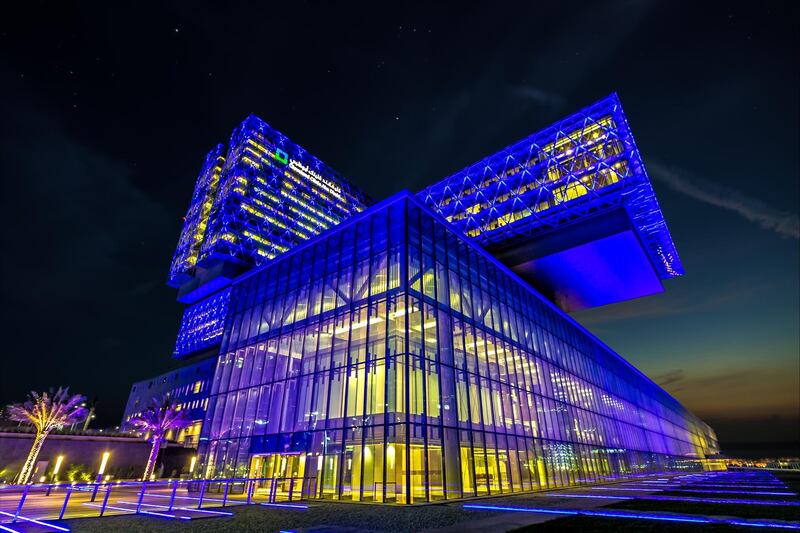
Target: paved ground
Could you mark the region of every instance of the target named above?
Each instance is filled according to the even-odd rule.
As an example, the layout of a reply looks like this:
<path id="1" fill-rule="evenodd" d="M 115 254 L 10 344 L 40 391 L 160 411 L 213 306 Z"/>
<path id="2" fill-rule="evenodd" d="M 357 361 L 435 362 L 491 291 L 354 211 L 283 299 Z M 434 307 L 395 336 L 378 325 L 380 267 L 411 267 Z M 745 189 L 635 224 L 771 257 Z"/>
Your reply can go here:
<path id="1" fill-rule="evenodd" d="M 390 531 L 419 531 L 470 523 L 494 516 L 494 520 L 512 527 L 540 521 L 549 517 L 512 515 L 486 511 L 464 511 L 462 503 L 411 507 L 329 502 L 314 502 L 303 506 L 308 508 L 248 506 L 236 507 L 245 503 L 246 495 L 229 493 L 224 512 L 234 511 L 237 518 L 260 524 L 258 530 L 277 530 L 289 527 L 311 528 L 315 531 L 324 526 L 330 531 Z M 139 500 L 141 484 L 111 484 L 108 494 L 102 488 L 96 492 L 90 487 L 61 487 L 48 493 L 42 488 L 32 487 L 26 496 L 20 513 L 21 517 L 52 521 L 57 521 L 63 510 L 63 517 L 74 530 L 93 530 L 95 521 L 73 520 L 80 518 L 97 518 L 105 500 L 106 507 L 101 530 L 112 529 L 116 520 L 110 517 L 134 514 Z M 147 488 L 140 510 L 150 513 L 147 517 L 124 518 L 143 522 L 135 526 L 145 531 L 151 522 L 158 531 L 171 519 L 179 527 L 177 522 L 213 518 L 219 518 L 219 524 L 204 523 L 203 528 L 209 531 L 227 528 L 231 519 L 213 514 L 221 511 L 223 493 L 210 491 L 204 494 L 203 510 L 197 510 L 198 492 L 190 493 L 182 485 L 175 493 L 173 509 L 167 509 L 173 493 L 170 487 Z M 0 490 L 0 524 L 9 524 L 16 513 L 21 495 L 20 489 Z M 571 501 L 551 500 L 546 505 L 574 505 Z M 266 494 L 256 493 L 253 499 L 256 503 L 266 502 Z M 12 528 L 30 528 L 30 522 L 17 521 Z M 351 524 L 360 524 L 354 529 Z"/>
<path id="2" fill-rule="evenodd" d="M 172 487 L 148 487 L 139 505 L 141 485 L 134 483 L 121 483 L 104 486 L 95 491 L 93 487 L 65 485 L 49 491 L 34 484 L 26 493 L 19 488 L 0 488 L 0 526 L 8 528 L 11 521 L 29 527 L 37 525 L 29 520 L 55 521 L 61 517 L 65 520 L 80 518 L 99 517 L 105 503 L 104 517 L 134 514 L 137 507 L 155 517 L 162 513 L 171 513 L 179 520 L 208 518 L 224 516 L 215 510 L 197 510 L 198 494 L 188 492 L 185 484 L 176 489 L 174 500 Z M 204 495 L 204 508 L 221 506 L 224 495 L 217 490 L 209 490 Z M 230 506 L 246 504 L 246 495 L 229 493 L 225 503 Z M 266 494 L 254 493 L 253 502 L 266 501 Z M 23 505 L 18 506 L 24 493 Z M 169 507 L 171 500 L 173 504 L 171 511 Z M 13 520 L 18 514 L 21 518 Z"/>
<path id="3" fill-rule="evenodd" d="M 126 531 L 224 532 L 229 531 L 286 531 L 310 533 L 416 532 L 435 533 L 481 533 L 510 531 L 554 520 L 545 529 L 552 532 L 563 526 L 567 531 L 686 531 L 689 526 L 697 528 L 698 524 L 661 523 L 606 517 L 575 516 L 568 518 L 543 512 L 527 512 L 533 509 L 546 510 L 616 513 L 629 509 L 628 514 L 671 516 L 666 511 L 688 513 L 696 517 L 731 515 L 743 517 L 738 521 L 760 519 L 762 528 L 745 527 L 751 531 L 763 531 L 764 519 L 795 520 L 788 526 L 800 528 L 800 501 L 793 486 L 788 487 L 777 480 L 706 476 L 694 477 L 664 476 L 599 486 L 564 489 L 556 491 L 412 507 L 320 502 L 290 506 L 235 505 L 224 509 L 233 516 L 219 516 L 195 511 L 196 493 L 187 493 L 182 489 L 176 493 L 176 509 L 166 510 L 172 492 L 166 488 L 152 491 L 144 498 L 142 509 L 155 514 L 70 520 L 63 523 L 75 532 Z M 120 486 L 109 494 L 110 515 L 127 514 L 135 509 L 139 489 Z M 54 511 L 54 502 L 63 502 L 63 495 L 30 494 L 22 513 L 38 510 Z M 91 507 L 91 493 L 80 491 L 71 496 L 72 516 L 97 516 L 98 509 Z M 703 531 L 732 531 L 740 529 L 730 525 L 704 524 Z M 0 494 L 0 510 L 5 511 L 11 498 Z M 219 494 L 208 495 L 210 505 L 221 505 Z M 777 506 L 746 502 L 759 501 L 784 502 Z M 203 506 L 206 511 L 221 511 L 220 507 Z M 23 530 L 17 522 L 12 527 L 28 533 L 27 525 Z M 708 499 L 729 501 L 725 503 L 707 503 Z M 518 512 L 506 511 L 501 508 L 526 509 Z M 464 506 L 490 506 L 480 510 Z M 636 529 L 644 523 L 652 529 Z M 232 495 L 232 501 L 245 497 Z"/>

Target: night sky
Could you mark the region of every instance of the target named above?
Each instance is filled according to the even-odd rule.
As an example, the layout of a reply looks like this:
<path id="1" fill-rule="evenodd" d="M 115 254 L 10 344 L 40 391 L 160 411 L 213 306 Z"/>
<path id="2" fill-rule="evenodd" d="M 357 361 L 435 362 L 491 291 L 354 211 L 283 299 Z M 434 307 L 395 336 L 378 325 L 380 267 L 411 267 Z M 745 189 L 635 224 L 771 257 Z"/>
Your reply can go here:
<path id="1" fill-rule="evenodd" d="M 752 2 L 741 5 L 670 1 L 593 3 L 527 3 L 521 8 L 502 4 L 380 7 L 290 2 L 261 7 L 220 2 L 205 10 L 196 2 L 117 11 L 111 1 L 98 6 L 29 2 L 29 13 L 4 13 L 0 20 L 0 155 L 2 183 L 2 359 L 0 404 L 22 399 L 26 391 L 64 385 L 98 400 L 98 425 L 118 425 L 131 383 L 177 367 L 170 357 L 181 313 L 175 291 L 164 284 L 203 155 L 250 113 L 256 113 L 379 200 L 402 189 L 418 190 L 613 91 L 618 91 L 686 270 L 686 276 L 666 282 L 666 293 L 575 314 L 578 320 L 716 428 L 723 444 L 800 440 L 799 252 L 798 101 L 798 12 L 791 4 Z"/>

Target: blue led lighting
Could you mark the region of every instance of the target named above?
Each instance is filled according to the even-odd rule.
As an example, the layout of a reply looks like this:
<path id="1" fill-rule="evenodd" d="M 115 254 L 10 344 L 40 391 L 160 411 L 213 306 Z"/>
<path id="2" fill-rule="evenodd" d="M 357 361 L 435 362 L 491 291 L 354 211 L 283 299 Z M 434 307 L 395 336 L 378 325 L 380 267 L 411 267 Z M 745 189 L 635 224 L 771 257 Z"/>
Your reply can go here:
<path id="1" fill-rule="evenodd" d="M 308 506 L 307 505 L 295 504 L 270 503 L 269 503 L 260 503 L 260 505 L 267 507 L 287 508 L 307 510 Z"/>
<path id="2" fill-rule="evenodd" d="M 800 524 L 788 522 L 763 520 L 725 519 L 717 519 L 701 516 L 673 514 L 665 514 L 645 512 L 633 512 L 608 510 L 600 511 L 583 509 L 573 510 L 514 507 L 485 505 L 465 504 L 463 508 L 481 510 L 516 512 L 525 512 L 541 514 L 574 515 L 651 520 L 673 522 L 720 524 L 754 527 L 789 529 L 795 530 L 800 529 Z"/>
<path id="3" fill-rule="evenodd" d="M 735 482 L 723 483 L 709 483 L 702 481 L 698 482 L 680 483 L 681 486 L 699 486 L 706 487 L 729 488 L 765 489 L 781 489 L 786 488 L 786 485 L 781 483 L 763 484 L 744 484 Z"/>
<path id="4" fill-rule="evenodd" d="M 210 297 L 200 301 L 186 308 L 182 318 L 174 352 L 174 357 L 179 358 L 213 346 L 219 343 L 223 333 L 224 321 L 227 314 L 230 297 L 230 290 L 226 289 Z"/>
<path id="5" fill-rule="evenodd" d="M 760 491 L 738 490 L 734 490 L 702 489 L 692 489 L 682 488 L 670 488 L 669 490 L 691 493 L 707 493 L 730 494 L 760 495 L 779 496 L 795 496 L 798 494 L 794 492 L 768 492 Z"/>
<path id="6" fill-rule="evenodd" d="M 682 492 L 691 492 L 715 494 L 751 494 L 755 495 L 762 494 L 770 496 L 797 496 L 796 492 L 764 492 L 754 491 L 734 490 L 692 489 L 687 487 L 694 487 L 695 485 L 686 486 L 684 485 L 652 485 L 649 487 L 632 487 L 626 483 L 624 487 L 588 487 L 592 490 L 617 490 L 635 492 L 658 492 L 666 490 L 672 490 Z"/>
<path id="7" fill-rule="evenodd" d="M 191 520 L 191 518 L 187 516 L 179 516 L 172 514 L 156 512 L 156 511 L 137 510 L 136 508 L 129 508 L 107 505 L 103 506 L 98 504 L 84 503 L 83 505 L 90 507 L 101 508 L 123 511 L 135 514 L 144 514 L 153 516 L 157 516 L 165 518 L 187 520 Z"/>
<path id="8" fill-rule="evenodd" d="M 740 520 L 728 520 L 724 523 L 731 525 L 738 526 L 761 527 L 766 528 L 773 528 L 788 529 L 793 530 L 800 529 L 800 525 L 790 523 L 786 524 L 782 524 L 777 522 L 760 522 Z"/>
<path id="9" fill-rule="evenodd" d="M 193 512 L 204 514 L 210 514 L 222 516 L 233 516 L 232 512 L 203 509 L 191 507 L 179 507 L 173 506 L 172 509 Z M 147 507 L 152 507 L 166 509 L 170 510 L 169 506 L 154 504 L 140 503 L 139 505 Z M 118 500 L 117 503 L 127 505 L 136 505 L 138 503 L 122 500 Z"/>
<path id="10" fill-rule="evenodd" d="M 200 498 L 195 497 L 183 496 L 175 496 L 175 499 L 200 501 Z M 205 502 L 224 502 L 227 500 L 205 497 L 201 500 Z M 148 497 L 171 498 L 171 496 L 165 495 L 147 494 Z"/>
<path id="11" fill-rule="evenodd" d="M 467 509 L 486 510 L 508 511 L 511 512 L 525 512 L 546 514 L 569 515 L 576 515 L 581 513 L 577 510 L 549 509 L 545 508 L 526 508 L 502 506 L 471 504 L 464 504 L 463 508 Z"/>
<path id="12" fill-rule="evenodd" d="M 692 493 L 731 494 L 759 495 L 780 496 L 797 496 L 796 492 L 772 492 L 740 490 L 695 489 L 680 485 L 659 485 L 661 484 L 648 487 L 635 488 L 633 487 L 590 487 L 591 490 L 633 491 L 663 491 L 667 490 L 674 491 Z"/>
<path id="13" fill-rule="evenodd" d="M 617 487 L 587 487 L 591 490 L 617 491 L 643 492 L 658 492 L 664 490 L 661 488 L 639 488 Z"/>
<path id="14" fill-rule="evenodd" d="M 737 481 L 721 482 L 722 483 L 702 481 L 698 482 L 691 481 L 684 484 L 698 484 L 702 483 L 703 486 L 720 487 L 732 487 L 757 488 L 785 488 L 786 484 L 777 482 L 773 483 L 768 482 L 752 483 L 746 480 L 744 481 Z"/>
<path id="15" fill-rule="evenodd" d="M 19 515 L 12 514 L 4 511 L 0 511 L 0 514 L 6 516 L 14 518 L 17 520 L 28 522 L 58 531 L 66 532 L 70 532 L 70 529 L 60 526 L 43 521 Z"/>
<path id="16" fill-rule="evenodd" d="M 189 273 L 193 272 L 206 232 L 206 224 L 210 207 L 216 197 L 219 186 L 219 177 L 225 160 L 224 155 L 224 146 L 219 144 L 207 154 L 195 187 L 190 206 L 184 219 L 184 226 L 170 268 L 170 282 L 178 286 L 182 282 L 190 279 Z"/>
<path id="17" fill-rule="evenodd" d="M 633 497 L 629 496 L 619 496 L 588 494 L 574 494 L 552 493 L 545 496 L 552 497 L 577 498 L 597 499 L 630 500 L 677 501 L 725 504 L 761 505 L 770 506 L 800 506 L 800 501 L 772 500 L 721 499 L 713 498 L 667 496 L 645 495 Z"/>
<path id="18" fill-rule="evenodd" d="M 503 245 L 520 238 L 528 238 L 617 207 L 623 207 L 628 213 L 660 278 L 665 279 L 683 274 L 683 268 L 665 222 L 617 95 L 611 95 L 481 160 L 420 192 L 419 197 L 433 209 L 449 220 L 461 231 L 484 245 Z"/>
<path id="19" fill-rule="evenodd" d="M 208 154 L 200 173 L 170 270 L 170 284 L 179 287 L 194 276 L 197 268 L 207 266 L 218 258 L 248 267 L 263 264 L 301 242 L 321 233 L 365 208 L 369 200 L 362 192 L 317 158 L 256 116 L 250 115 L 234 130 L 227 148 L 220 144 Z"/>
<path id="20" fill-rule="evenodd" d="M 592 516 L 608 517 L 615 518 L 628 518 L 652 520 L 665 520 L 678 522 L 697 523 L 709 523 L 710 520 L 700 517 L 671 516 L 671 517 L 645 515 L 637 513 L 611 512 L 593 511 Z"/>

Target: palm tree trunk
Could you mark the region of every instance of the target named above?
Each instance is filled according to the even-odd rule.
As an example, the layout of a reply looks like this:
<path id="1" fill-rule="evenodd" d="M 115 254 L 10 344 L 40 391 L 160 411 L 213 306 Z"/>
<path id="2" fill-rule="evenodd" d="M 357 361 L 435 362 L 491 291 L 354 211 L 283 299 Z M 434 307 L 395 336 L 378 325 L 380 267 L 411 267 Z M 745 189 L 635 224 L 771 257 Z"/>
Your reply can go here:
<path id="1" fill-rule="evenodd" d="M 47 436 L 47 433 L 41 432 L 37 432 L 30 450 L 22 469 L 19 474 L 17 481 L 18 484 L 23 484 L 28 483 L 33 472 L 36 461 Z"/>
<path id="2" fill-rule="evenodd" d="M 149 481 L 153 473 L 158 455 L 160 448 L 161 440 L 154 438 L 153 444 L 151 450 L 146 467 L 143 477 L 143 481 Z"/>

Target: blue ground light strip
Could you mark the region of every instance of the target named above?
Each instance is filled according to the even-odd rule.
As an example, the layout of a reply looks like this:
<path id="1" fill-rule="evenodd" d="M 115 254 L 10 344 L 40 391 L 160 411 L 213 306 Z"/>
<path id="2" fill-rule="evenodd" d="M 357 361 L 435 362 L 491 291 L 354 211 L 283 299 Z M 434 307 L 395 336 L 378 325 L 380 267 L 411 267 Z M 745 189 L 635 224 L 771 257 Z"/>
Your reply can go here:
<path id="1" fill-rule="evenodd" d="M 19 530 L 13 529 L 4 525 L 0 524 L 0 531 L 3 531 L 11 533 L 23 533 Z"/>
<path id="2" fill-rule="evenodd" d="M 172 510 L 179 510 L 204 514 L 211 514 L 221 516 L 232 516 L 233 512 L 211 510 L 186 507 L 181 507 L 173 506 Z M 141 506 L 158 508 L 170 510 L 169 506 L 154 504 L 142 503 Z M 117 503 L 125 505 L 137 505 L 136 503 L 124 500 L 118 500 Z"/>
<path id="3" fill-rule="evenodd" d="M 258 504 L 267 507 L 287 508 L 307 510 L 309 506 L 300 504 L 276 503 L 267 503 L 266 502 Z"/>
<path id="4" fill-rule="evenodd" d="M 0 515 L 4 515 L 6 516 L 13 517 L 17 520 L 28 522 L 58 531 L 66 532 L 70 532 L 70 529 L 62 526 L 60 526 L 43 521 L 27 517 L 20 515 L 16 515 L 4 511 L 0 511 Z"/>
<path id="5" fill-rule="evenodd" d="M 706 493 L 756 495 L 770 495 L 793 496 L 797 496 L 796 492 L 771 492 L 749 491 L 723 490 L 701 489 L 703 490 L 682 488 L 681 486 L 658 486 L 635 488 L 637 487 L 614 487 L 602 486 L 600 487 L 587 487 L 591 490 L 618 491 L 643 492 L 654 492 L 671 491 L 693 493 Z"/>
<path id="6" fill-rule="evenodd" d="M 106 505 L 105 509 L 124 511 L 133 514 L 140 514 L 149 515 L 172 519 L 191 520 L 191 517 L 185 516 L 179 516 L 172 514 L 157 512 L 153 511 L 139 510 L 135 508 L 129 508 Z M 89 503 L 84 503 L 85 506 L 101 508 L 103 506 Z"/>
<path id="7" fill-rule="evenodd" d="M 777 490 L 788 491 L 788 487 L 778 486 L 739 486 L 734 484 L 724 485 L 719 485 L 699 483 L 687 484 L 665 484 L 661 483 L 655 484 L 629 483 L 619 484 L 628 487 L 638 487 L 642 489 L 657 490 L 694 490 L 701 488 L 710 492 L 725 492 L 729 490 L 740 489 L 751 491 L 754 493 L 763 493 L 763 491 L 770 491 Z M 743 492 L 739 490 L 733 492 Z M 713 490 L 718 488 L 721 490 Z"/>
<path id="8" fill-rule="evenodd" d="M 549 514 L 569 516 L 590 516 L 661 521 L 670 522 L 716 524 L 733 525 L 741 526 L 800 530 L 800 524 L 796 523 L 764 520 L 724 519 L 717 519 L 701 516 L 651 513 L 618 511 L 607 510 L 603 511 L 585 510 L 569 510 L 538 508 L 527 508 L 470 504 L 462 506 L 467 509 L 514 512 L 524 512 L 542 514 Z"/>
<path id="9" fill-rule="evenodd" d="M 196 501 L 200 501 L 200 498 L 196 497 L 182 496 L 175 496 L 175 499 L 190 500 Z M 204 502 L 225 502 L 227 500 L 205 497 L 201 500 Z M 165 495 L 150 494 L 146 494 L 146 497 L 171 498 L 171 496 Z M 233 499 L 227 501 L 233 504 L 238 502 L 236 500 L 231 500 Z"/>
<path id="10" fill-rule="evenodd" d="M 586 494 L 552 493 L 547 493 L 547 497 L 579 498 L 598 499 L 627 500 L 677 501 L 703 503 L 747 505 L 788 506 L 800 506 L 800 501 L 774 500 L 754 500 L 692 497 L 668 496 L 618 496 L 608 495 Z"/>
<path id="11" fill-rule="evenodd" d="M 669 490 L 691 493 L 707 493 L 730 494 L 756 495 L 775 496 L 796 496 L 796 492 L 775 492 L 730 490 L 704 489 L 674 488 L 670 488 Z"/>

